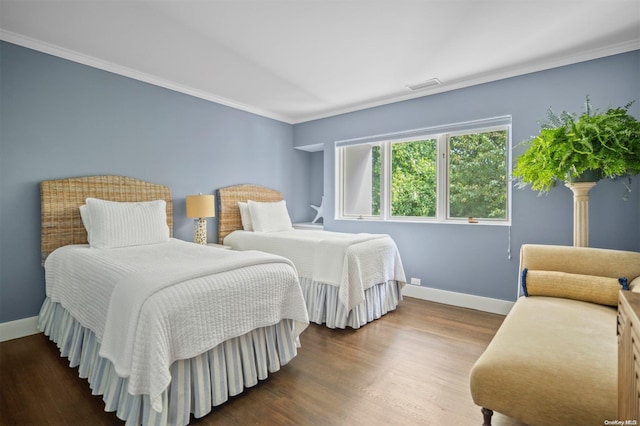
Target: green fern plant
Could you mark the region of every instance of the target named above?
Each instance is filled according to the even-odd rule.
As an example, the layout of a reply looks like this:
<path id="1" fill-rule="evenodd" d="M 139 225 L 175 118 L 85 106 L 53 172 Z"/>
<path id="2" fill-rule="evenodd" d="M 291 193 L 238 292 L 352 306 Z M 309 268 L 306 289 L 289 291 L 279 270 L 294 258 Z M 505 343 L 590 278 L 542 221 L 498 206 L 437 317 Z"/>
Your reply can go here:
<path id="1" fill-rule="evenodd" d="M 541 128 L 540 133 L 524 143 L 528 145 L 527 150 L 518 159 L 512 173 L 520 188 L 530 185 L 532 189 L 547 192 L 559 181 L 574 181 L 588 173 L 595 174 L 595 180 L 602 178 L 616 179 L 640 174 L 640 122 L 627 112 L 634 100 L 623 107 L 609 108 L 604 113 L 593 109 L 587 95 L 583 113 L 578 115 L 564 111 L 557 116 L 550 108 L 547 112 L 547 122 L 540 124 Z"/>

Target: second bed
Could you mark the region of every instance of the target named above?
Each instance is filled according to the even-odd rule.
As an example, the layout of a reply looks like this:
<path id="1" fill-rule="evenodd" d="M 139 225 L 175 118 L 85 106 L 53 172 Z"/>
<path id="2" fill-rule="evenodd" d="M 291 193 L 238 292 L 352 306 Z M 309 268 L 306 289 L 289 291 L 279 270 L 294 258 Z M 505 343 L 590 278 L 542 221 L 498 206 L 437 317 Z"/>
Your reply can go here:
<path id="1" fill-rule="evenodd" d="M 217 191 L 219 204 L 218 243 L 230 246 L 236 250 L 258 250 L 276 254 L 290 259 L 296 266 L 310 321 L 332 328 L 350 327 L 356 329 L 396 309 L 402 297 L 401 290 L 406 280 L 400 256 L 394 241 L 386 234 L 354 234 L 314 230 L 302 230 L 292 229 L 282 194 L 278 191 L 260 186 L 244 184 L 222 188 Z"/>

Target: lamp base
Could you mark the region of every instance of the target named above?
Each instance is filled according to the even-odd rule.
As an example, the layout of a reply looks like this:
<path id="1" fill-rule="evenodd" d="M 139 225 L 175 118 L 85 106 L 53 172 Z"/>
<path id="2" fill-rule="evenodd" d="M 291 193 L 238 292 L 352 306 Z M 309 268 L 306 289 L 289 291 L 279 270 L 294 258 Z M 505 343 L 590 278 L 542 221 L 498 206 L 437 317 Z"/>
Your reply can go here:
<path id="1" fill-rule="evenodd" d="M 200 218 L 195 220 L 195 224 L 194 229 L 195 229 L 194 236 L 194 242 L 198 244 L 205 245 L 207 244 L 207 228 L 206 219 Z"/>

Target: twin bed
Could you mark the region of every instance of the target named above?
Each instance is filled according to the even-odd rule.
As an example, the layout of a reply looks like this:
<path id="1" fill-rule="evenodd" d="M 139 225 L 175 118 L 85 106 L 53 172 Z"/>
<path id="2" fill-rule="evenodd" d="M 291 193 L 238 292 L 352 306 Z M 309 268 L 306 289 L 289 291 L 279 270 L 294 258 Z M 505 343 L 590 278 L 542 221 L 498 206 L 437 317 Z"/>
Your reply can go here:
<path id="1" fill-rule="evenodd" d="M 102 395 L 106 411 L 113 411 L 128 424 L 163 425 L 186 425 L 192 416 L 202 417 L 218 405 L 276 371 L 296 356 L 300 334 L 309 322 L 294 266 L 287 259 L 259 252 L 238 252 L 184 242 L 170 238 L 173 219 L 173 207 L 169 189 L 163 186 L 119 176 L 97 176 L 41 182 L 42 230 L 42 256 L 46 278 L 46 297 L 39 316 L 39 328 L 57 344 L 62 356 L 68 357 L 71 367 L 79 367 L 79 376 L 87 379 L 94 394 Z"/>
<path id="2" fill-rule="evenodd" d="M 119 418 L 132 425 L 187 425 L 193 415 L 197 418 L 274 373 L 296 356 L 300 335 L 311 321 L 333 328 L 357 328 L 397 308 L 405 278 L 397 248 L 389 236 L 292 230 L 281 193 L 251 184 L 219 189 L 219 241 L 238 250 L 189 243 L 172 238 L 173 206 L 169 187 L 120 176 L 95 176 L 41 181 L 42 239 L 42 261 L 45 268 L 46 296 L 39 317 L 39 328 L 58 346 L 62 355 L 88 380 L 93 393 L 103 397 L 106 411 L 115 411 Z M 255 231 L 244 231 L 238 202 L 251 204 Z"/>
<path id="3" fill-rule="evenodd" d="M 235 250 L 258 250 L 279 255 L 291 260 L 295 264 L 304 296 L 310 321 L 332 328 L 350 327 L 356 329 L 395 309 L 402 297 L 401 290 L 406 281 L 399 252 L 393 240 L 389 236 L 380 234 L 352 234 L 324 231 L 292 229 L 285 202 L 279 191 L 256 185 L 243 184 L 219 189 L 217 193 L 218 207 L 218 243 L 231 246 Z"/>

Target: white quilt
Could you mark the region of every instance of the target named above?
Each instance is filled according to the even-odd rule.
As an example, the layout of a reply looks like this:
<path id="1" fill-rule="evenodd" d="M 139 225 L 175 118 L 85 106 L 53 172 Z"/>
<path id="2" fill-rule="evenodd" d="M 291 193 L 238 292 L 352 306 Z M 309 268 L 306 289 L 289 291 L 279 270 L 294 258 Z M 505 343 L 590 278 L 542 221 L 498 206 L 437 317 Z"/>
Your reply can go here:
<path id="1" fill-rule="evenodd" d="M 277 256 L 255 252 L 237 252 L 193 244 L 173 239 L 166 243 L 113 249 L 92 249 L 85 245 L 63 246 L 49 255 L 45 263 L 46 295 L 66 308 L 81 324 L 94 332 L 101 343 L 100 355 L 109 359 L 120 376 L 129 378 L 129 393 L 134 394 L 149 394 L 154 410 L 163 411 L 160 396 L 171 380 L 169 367 L 175 360 L 192 358 L 228 339 L 242 335 L 256 328 L 272 325 L 287 317 L 296 321 L 296 337 L 308 326 L 307 314 L 295 267 L 287 260 Z"/>
<path id="2" fill-rule="evenodd" d="M 267 233 L 244 231 L 234 231 L 224 239 L 224 244 L 229 245 L 236 250 L 259 250 L 279 255 L 290 259 L 295 265 L 299 276 L 339 287 L 339 299 L 349 311 L 364 300 L 364 291 L 377 284 L 393 280 L 405 283 L 406 279 L 400 256 L 394 241 L 386 234 L 356 234 L 310 230 L 293 230 Z"/>

